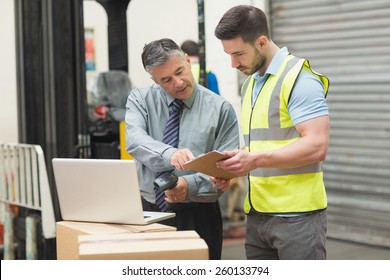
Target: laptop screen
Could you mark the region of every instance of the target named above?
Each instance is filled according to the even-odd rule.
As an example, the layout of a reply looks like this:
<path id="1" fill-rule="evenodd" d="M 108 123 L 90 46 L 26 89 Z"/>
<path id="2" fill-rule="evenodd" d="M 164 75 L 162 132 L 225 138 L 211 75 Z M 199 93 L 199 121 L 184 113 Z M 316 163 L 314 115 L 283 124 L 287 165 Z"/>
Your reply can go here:
<path id="1" fill-rule="evenodd" d="M 142 206 L 138 179 L 135 160 L 96 159 L 84 159 L 54 158 L 52 162 L 61 213 L 63 220 L 96 222 L 134 224 L 144 224 L 148 223 L 144 218 L 144 213 Z M 164 217 L 166 213 L 160 213 L 156 212 L 159 216 Z M 147 212 L 147 216 L 151 215 L 155 212 Z"/>

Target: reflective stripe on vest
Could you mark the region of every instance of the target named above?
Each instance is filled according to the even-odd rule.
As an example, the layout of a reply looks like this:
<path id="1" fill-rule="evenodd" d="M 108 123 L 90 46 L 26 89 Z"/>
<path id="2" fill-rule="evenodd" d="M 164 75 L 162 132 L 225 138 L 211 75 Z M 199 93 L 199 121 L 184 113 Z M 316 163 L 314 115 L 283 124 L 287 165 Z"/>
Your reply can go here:
<path id="1" fill-rule="evenodd" d="M 325 95 L 328 89 L 328 79 L 312 71 L 307 60 L 288 55 L 276 75 L 270 75 L 261 90 L 252 109 L 252 91 L 255 80 L 250 76 L 244 83 L 242 90 L 244 94 L 241 117 L 242 131 L 248 151 L 263 151 L 279 149 L 299 139 L 300 135 L 294 126 L 288 112 L 288 101 L 297 77 L 301 71 L 309 71 L 323 83 Z M 245 200 L 244 209 L 247 214 L 252 209 L 259 212 L 272 213 L 306 212 L 326 208 L 327 203 L 322 171 L 322 162 L 295 168 L 258 168 L 249 173 L 250 182 L 248 195 Z"/>

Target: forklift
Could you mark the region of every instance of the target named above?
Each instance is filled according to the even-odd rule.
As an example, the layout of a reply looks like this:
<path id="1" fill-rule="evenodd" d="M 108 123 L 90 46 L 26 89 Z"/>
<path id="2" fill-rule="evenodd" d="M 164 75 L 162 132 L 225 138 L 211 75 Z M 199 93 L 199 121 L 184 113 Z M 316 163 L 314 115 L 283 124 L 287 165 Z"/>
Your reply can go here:
<path id="1" fill-rule="evenodd" d="M 109 71 L 98 75 L 96 79 L 96 88 L 87 93 L 85 47 L 85 33 L 83 21 L 83 0 L 55 0 L 43 1 L 15 0 L 15 13 L 18 117 L 18 141 L 27 145 L 34 145 L 42 149 L 54 215 L 54 222 L 62 221 L 57 195 L 51 161 L 55 157 L 70 158 L 103 158 L 120 159 L 126 157 L 124 151 L 124 103 L 131 86 L 128 76 L 128 53 L 126 13 L 130 0 L 95 0 L 106 10 L 108 21 Z M 38 217 L 35 223 L 39 227 L 34 233 L 36 254 L 33 259 L 56 260 L 56 238 L 45 238 L 41 230 L 42 216 L 41 208 L 33 209 L 20 205 L 9 203 L 8 208 L 13 213 L 11 242 L 15 244 L 13 258 L 18 259 L 29 259 L 26 249 L 26 219 L 32 215 Z M 206 78 L 204 16 L 204 0 L 197 0 L 199 24 L 200 68 L 200 84 L 205 85 Z M 113 91 L 114 83 L 118 89 Z"/>

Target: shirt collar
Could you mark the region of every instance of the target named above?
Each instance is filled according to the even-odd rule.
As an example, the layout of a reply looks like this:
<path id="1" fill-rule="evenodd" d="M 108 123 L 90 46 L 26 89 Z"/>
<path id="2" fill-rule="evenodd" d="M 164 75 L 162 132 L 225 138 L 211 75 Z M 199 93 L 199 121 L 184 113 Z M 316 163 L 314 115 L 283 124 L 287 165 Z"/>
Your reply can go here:
<path id="1" fill-rule="evenodd" d="M 194 86 L 194 90 L 192 94 L 189 98 L 182 100 L 184 104 L 187 108 L 191 108 L 192 104 L 193 104 L 196 97 L 198 93 L 199 89 L 198 90 L 198 86 L 195 82 Z M 174 98 L 167 92 L 161 87 L 160 87 L 166 98 L 167 106 L 169 107 L 174 100 Z"/>

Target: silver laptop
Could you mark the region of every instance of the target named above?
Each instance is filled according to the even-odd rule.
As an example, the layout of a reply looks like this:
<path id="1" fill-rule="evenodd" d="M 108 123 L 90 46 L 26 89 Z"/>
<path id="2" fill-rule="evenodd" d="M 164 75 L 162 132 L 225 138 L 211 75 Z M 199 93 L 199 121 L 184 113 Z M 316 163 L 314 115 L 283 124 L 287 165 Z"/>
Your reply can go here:
<path id="1" fill-rule="evenodd" d="M 131 160 L 99 159 L 84 159 L 54 158 L 52 161 L 59 201 L 60 208 L 63 220 L 74 221 L 131 224 L 141 225 L 160 221 L 174 217 L 175 213 L 143 211 L 136 167 L 135 161 Z"/>

